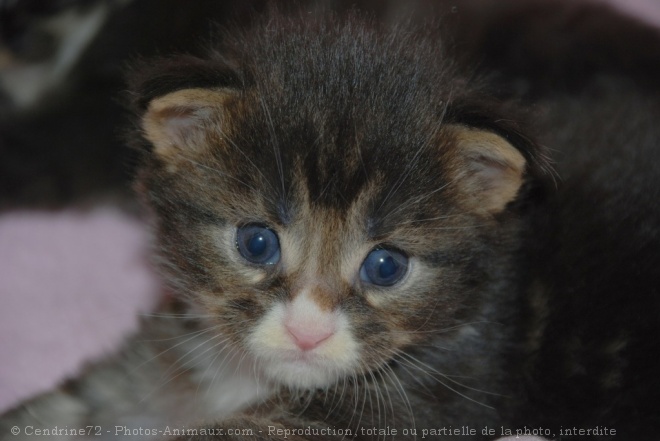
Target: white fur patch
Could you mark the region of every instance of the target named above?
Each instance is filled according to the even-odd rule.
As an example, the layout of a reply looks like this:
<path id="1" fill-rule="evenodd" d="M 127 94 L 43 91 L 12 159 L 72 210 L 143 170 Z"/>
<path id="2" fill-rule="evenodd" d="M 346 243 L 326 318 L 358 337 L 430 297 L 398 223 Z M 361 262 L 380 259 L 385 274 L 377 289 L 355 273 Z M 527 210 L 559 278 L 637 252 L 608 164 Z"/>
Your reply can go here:
<path id="1" fill-rule="evenodd" d="M 271 389 L 265 379 L 260 377 L 260 373 L 255 367 L 254 360 L 248 357 L 242 352 L 225 347 L 220 350 L 220 355 L 209 363 L 206 369 L 199 371 L 196 379 L 200 385 L 199 396 L 203 397 L 204 409 L 209 409 L 209 414 L 214 418 L 230 415 L 247 407 L 251 404 L 265 399 L 271 394 Z"/>
<path id="2" fill-rule="evenodd" d="M 347 318 L 340 311 L 328 313 L 323 311 L 306 294 L 301 293 L 289 304 L 281 303 L 275 304 L 271 310 L 265 314 L 250 336 L 248 342 L 248 348 L 254 355 L 263 371 L 270 379 L 294 388 L 306 388 L 327 387 L 351 372 L 358 366 L 359 356 L 359 345 L 353 335 Z M 300 350 L 287 330 L 285 324 L 287 318 L 300 321 L 311 326 L 316 322 L 327 321 L 329 313 L 334 316 L 335 332 L 320 345 L 309 351 Z"/>

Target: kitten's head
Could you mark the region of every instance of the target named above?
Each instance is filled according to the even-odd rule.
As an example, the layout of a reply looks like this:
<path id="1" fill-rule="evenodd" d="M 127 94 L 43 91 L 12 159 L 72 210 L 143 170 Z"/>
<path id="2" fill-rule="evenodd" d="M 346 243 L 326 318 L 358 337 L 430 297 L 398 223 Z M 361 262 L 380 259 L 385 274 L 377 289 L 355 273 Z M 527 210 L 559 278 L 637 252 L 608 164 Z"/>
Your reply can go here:
<path id="1" fill-rule="evenodd" d="M 517 202 L 541 164 L 532 146 L 475 86 L 464 80 L 433 38 L 409 31 L 382 32 L 356 20 L 299 23 L 281 18 L 247 35 L 229 37 L 222 52 L 204 59 L 181 57 L 155 63 L 138 72 L 134 87 L 142 134 L 150 147 L 137 184 L 154 214 L 166 273 L 176 289 L 211 316 L 229 342 L 254 356 L 266 375 L 278 383 L 300 388 L 325 387 L 344 377 L 378 368 L 407 348 L 439 338 L 454 339 L 453 327 L 476 318 L 485 294 L 506 277 L 507 256 L 515 245 Z"/>

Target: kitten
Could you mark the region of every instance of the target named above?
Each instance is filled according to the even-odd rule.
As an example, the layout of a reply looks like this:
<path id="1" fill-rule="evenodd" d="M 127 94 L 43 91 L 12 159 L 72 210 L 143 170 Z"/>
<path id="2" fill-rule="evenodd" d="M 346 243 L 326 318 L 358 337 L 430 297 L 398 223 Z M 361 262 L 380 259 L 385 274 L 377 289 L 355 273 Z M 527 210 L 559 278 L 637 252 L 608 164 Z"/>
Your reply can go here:
<path id="1" fill-rule="evenodd" d="M 649 355 L 657 346 L 659 231 L 657 144 L 660 135 L 653 122 L 659 111 L 656 90 L 643 92 L 619 78 L 605 78 L 583 90 L 578 97 L 557 96 L 539 104 L 536 127 L 526 129 L 522 111 L 501 98 L 499 87 L 460 62 L 432 27 L 383 29 L 376 23 L 354 16 L 300 20 L 274 17 L 251 32 L 226 34 L 222 47 L 204 57 L 182 56 L 143 64 L 134 74 L 130 92 L 138 119 L 136 141 L 144 156 L 136 185 L 152 215 L 162 271 L 176 295 L 161 314 L 148 320 L 119 356 L 91 368 L 85 375 L 4 415 L 0 424 L 3 436 L 13 427 L 64 431 L 60 439 L 82 439 L 66 430 L 82 430 L 93 439 L 216 439 L 407 439 L 418 437 L 492 439 L 521 430 L 550 438 L 569 438 L 582 428 L 605 439 L 650 439 L 658 425 L 658 362 Z M 544 144 L 554 149 L 561 180 L 555 183 Z"/>

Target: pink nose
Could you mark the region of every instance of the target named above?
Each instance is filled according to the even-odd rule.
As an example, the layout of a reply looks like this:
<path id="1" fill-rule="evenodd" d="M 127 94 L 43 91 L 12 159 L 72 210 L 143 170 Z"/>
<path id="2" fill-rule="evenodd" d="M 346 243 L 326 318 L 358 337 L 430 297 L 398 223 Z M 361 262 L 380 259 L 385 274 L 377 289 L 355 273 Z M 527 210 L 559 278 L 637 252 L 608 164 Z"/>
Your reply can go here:
<path id="1" fill-rule="evenodd" d="M 323 342 L 329 338 L 334 334 L 335 330 L 333 325 L 321 326 L 303 326 L 293 323 L 291 324 L 286 324 L 285 326 L 287 330 L 292 337 L 297 346 L 302 350 L 305 351 L 311 350 L 317 347 Z"/>

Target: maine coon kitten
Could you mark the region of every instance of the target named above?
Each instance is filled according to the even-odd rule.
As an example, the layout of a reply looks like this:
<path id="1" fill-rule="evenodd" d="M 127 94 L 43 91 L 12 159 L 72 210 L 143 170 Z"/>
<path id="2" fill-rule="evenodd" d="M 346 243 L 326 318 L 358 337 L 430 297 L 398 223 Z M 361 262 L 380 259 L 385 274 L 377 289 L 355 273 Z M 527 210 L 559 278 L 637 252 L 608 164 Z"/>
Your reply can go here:
<path id="1" fill-rule="evenodd" d="M 604 78 L 573 97 L 553 97 L 537 115 L 539 138 L 554 151 L 561 180 L 554 184 L 545 150 L 524 131 L 519 111 L 500 99 L 500 90 L 456 61 L 435 31 L 422 28 L 383 30 L 376 24 L 353 17 L 300 20 L 274 18 L 252 33 L 227 35 L 221 49 L 204 58 L 181 56 L 146 64 L 135 72 L 131 89 L 144 158 L 137 186 L 153 216 L 164 274 L 176 293 L 165 314 L 149 320 L 119 356 L 90 369 L 86 375 L 9 413 L 0 424 L 3 437 L 13 427 L 85 429 L 93 439 L 151 439 L 179 434 L 182 439 L 216 439 L 174 429 L 244 429 L 224 439 L 364 439 L 444 436 L 492 439 L 524 428 L 549 438 L 570 438 L 569 428 L 596 429 L 604 439 L 651 439 L 658 426 L 657 346 L 659 225 L 657 150 L 657 90 L 642 93 L 622 79 Z"/>

